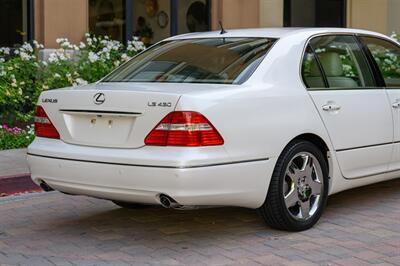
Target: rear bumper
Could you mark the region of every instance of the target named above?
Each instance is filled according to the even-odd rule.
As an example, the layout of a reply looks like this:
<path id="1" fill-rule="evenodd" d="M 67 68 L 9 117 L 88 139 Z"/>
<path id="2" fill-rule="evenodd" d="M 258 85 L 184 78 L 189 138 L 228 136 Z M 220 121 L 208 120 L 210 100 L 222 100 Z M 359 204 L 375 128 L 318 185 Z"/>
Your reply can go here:
<path id="1" fill-rule="evenodd" d="M 31 169 L 32 180 L 36 183 L 45 182 L 54 189 L 71 194 L 84 195 L 100 198 L 123 201 L 150 204 L 159 204 L 159 194 L 165 194 L 173 198 L 181 205 L 194 206 L 236 206 L 254 208 L 261 206 L 265 199 L 275 160 L 266 158 L 247 161 L 225 163 L 216 161 L 201 164 L 184 166 L 160 165 L 156 157 L 151 165 L 112 162 L 108 160 L 99 161 L 78 158 L 64 157 L 65 153 L 59 152 L 58 156 L 45 154 L 44 150 L 39 151 L 38 146 L 29 147 L 28 161 Z"/>

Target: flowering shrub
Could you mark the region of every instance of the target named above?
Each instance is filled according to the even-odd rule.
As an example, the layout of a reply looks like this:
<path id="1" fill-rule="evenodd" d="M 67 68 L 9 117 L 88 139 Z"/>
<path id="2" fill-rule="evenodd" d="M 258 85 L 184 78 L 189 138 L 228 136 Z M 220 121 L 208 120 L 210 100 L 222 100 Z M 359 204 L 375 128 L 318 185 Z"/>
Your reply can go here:
<path id="1" fill-rule="evenodd" d="M 56 51 L 50 54 L 47 61 L 38 60 L 38 52 L 45 48 L 34 40 L 32 44 L 26 43 L 16 50 L 12 51 L 8 48 L 0 48 L 0 121 L 10 123 L 21 122 L 27 122 L 32 119 L 34 107 L 40 94 L 43 90 L 73 86 L 83 85 L 97 81 L 113 70 L 113 69 L 129 59 L 139 52 L 145 49 L 144 44 L 135 38 L 126 46 L 118 41 L 111 40 L 106 36 L 95 36 L 86 34 L 83 42 L 78 45 L 72 44 L 65 38 L 56 39 L 59 47 Z"/>
<path id="2" fill-rule="evenodd" d="M 41 46 L 35 42 L 33 47 L 29 44 L 22 45 L 19 49 L 14 51 L 14 56 L 12 56 L 9 48 L 0 48 L 0 118 L 6 121 L 10 121 L 14 115 L 20 120 L 27 121 L 31 116 L 31 111 L 35 103 L 34 101 L 39 95 L 40 91 L 37 90 L 38 81 L 37 78 L 37 74 L 40 69 L 40 66 L 36 59 L 35 50 L 41 48 Z"/>
<path id="3" fill-rule="evenodd" d="M 34 129 L 32 124 L 32 126 L 28 126 L 24 129 L 23 129 L 16 127 L 11 128 L 5 124 L 4 125 L 0 125 L 0 150 L 9 149 L 13 149 L 25 147 L 27 146 L 33 141 L 34 137 Z"/>

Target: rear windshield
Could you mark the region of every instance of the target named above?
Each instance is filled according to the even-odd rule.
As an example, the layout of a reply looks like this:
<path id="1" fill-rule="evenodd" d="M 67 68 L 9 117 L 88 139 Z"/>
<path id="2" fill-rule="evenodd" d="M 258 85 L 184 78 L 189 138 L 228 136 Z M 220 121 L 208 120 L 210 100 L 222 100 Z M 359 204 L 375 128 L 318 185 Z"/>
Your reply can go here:
<path id="1" fill-rule="evenodd" d="M 230 84 L 240 84 L 247 80 L 260 63 L 275 41 L 274 39 L 258 38 L 209 38 L 205 39 L 193 39 L 169 41 L 163 42 L 151 48 L 135 57 L 102 80 L 104 82 L 154 82 L 187 83 L 207 83 Z"/>

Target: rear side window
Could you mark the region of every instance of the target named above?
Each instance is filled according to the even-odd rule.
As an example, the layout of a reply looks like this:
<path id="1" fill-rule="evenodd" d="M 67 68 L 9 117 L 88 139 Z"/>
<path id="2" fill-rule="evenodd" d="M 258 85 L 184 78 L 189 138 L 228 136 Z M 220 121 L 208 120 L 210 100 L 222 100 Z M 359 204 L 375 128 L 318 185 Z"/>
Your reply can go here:
<path id="1" fill-rule="evenodd" d="M 148 82 L 181 83 L 210 83 L 233 84 L 240 84 L 247 80 L 252 73 L 253 73 L 275 41 L 274 39 L 260 38 L 209 38 L 205 39 L 192 39 L 164 42 L 148 50 L 137 56 L 127 63 L 123 65 L 104 79 L 103 82 Z"/>
<path id="2" fill-rule="evenodd" d="M 309 62 L 310 66 L 304 65 L 303 68 L 303 77 L 308 67 L 310 75 L 308 78 L 304 78 L 306 83 L 310 89 L 315 88 L 320 84 L 316 83 L 314 75 L 318 74 L 318 66 L 327 83 L 329 88 L 349 89 L 363 87 L 375 87 L 375 82 L 367 60 L 355 37 L 344 35 L 339 35 L 337 36 L 329 36 L 317 37 L 311 40 L 310 45 L 314 53 L 315 59 Z"/>
<path id="3" fill-rule="evenodd" d="M 307 87 L 311 89 L 316 88 L 324 88 L 325 84 L 319 63 L 316 58 L 315 54 L 310 46 L 308 46 L 305 53 L 303 61 L 303 66 L 302 73 L 303 79 Z"/>
<path id="4" fill-rule="evenodd" d="M 361 39 L 366 46 L 367 46 L 376 62 L 385 81 L 387 87 L 400 87 L 400 48 L 393 43 L 380 39 L 372 37 L 361 37 Z"/>

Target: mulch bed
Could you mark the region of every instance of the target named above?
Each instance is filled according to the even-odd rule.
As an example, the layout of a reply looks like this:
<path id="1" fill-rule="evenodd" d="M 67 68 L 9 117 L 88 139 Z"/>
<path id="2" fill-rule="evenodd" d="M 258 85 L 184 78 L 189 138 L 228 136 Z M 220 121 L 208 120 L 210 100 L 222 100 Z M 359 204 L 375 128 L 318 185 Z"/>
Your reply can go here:
<path id="1" fill-rule="evenodd" d="M 29 173 L 24 175 L 12 176 L 0 177 L 0 197 L 17 194 L 31 192 L 35 192 L 42 191 L 42 189 L 34 183 L 31 179 Z"/>

